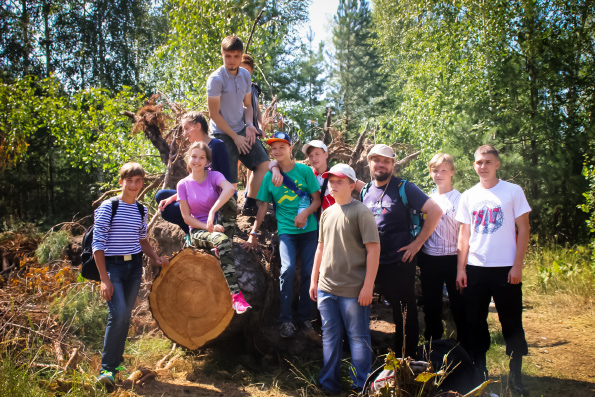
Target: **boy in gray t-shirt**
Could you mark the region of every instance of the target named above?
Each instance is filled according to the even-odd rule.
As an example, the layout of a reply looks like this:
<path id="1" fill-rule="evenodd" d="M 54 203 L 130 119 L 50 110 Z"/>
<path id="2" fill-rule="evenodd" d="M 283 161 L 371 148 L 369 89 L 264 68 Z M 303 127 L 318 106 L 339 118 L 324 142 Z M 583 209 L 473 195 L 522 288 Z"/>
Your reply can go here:
<path id="1" fill-rule="evenodd" d="M 237 189 L 238 173 L 238 159 L 255 174 L 250 182 L 249 191 L 244 207 L 244 211 L 251 208 L 246 215 L 254 215 L 257 209 L 255 198 L 263 178 L 267 171 L 269 158 L 260 140 L 256 138 L 257 131 L 253 123 L 253 111 L 251 89 L 251 77 L 249 72 L 240 66 L 243 52 L 243 43 L 237 36 L 227 36 L 221 43 L 223 65 L 211 74 L 207 81 L 207 100 L 210 117 L 210 128 L 214 137 L 222 140 L 227 146 L 230 168 L 230 181 Z"/>
<path id="2" fill-rule="evenodd" d="M 311 279 L 310 294 L 311 299 L 317 302 L 322 321 L 324 363 L 319 379 L 322 389 L 337 395 L 341 390 L 340 370 L 342 359 L 343 333 L 348 335 L 351 354 L 353 371 L 350 371 L 354 390 L 361 391 L 371 370 L 372 355 L 369 322 L 374 283 L 379 264 L 380 242 L 377 226 L 372 212 L 364 205 L 351 197 L 357 179 L 352 168 L 344 164 L 337 164 L 321 176 L 329 180 L 328 184 L 335 203 L 323 212 L 320 219 L 319 238 Z"/>

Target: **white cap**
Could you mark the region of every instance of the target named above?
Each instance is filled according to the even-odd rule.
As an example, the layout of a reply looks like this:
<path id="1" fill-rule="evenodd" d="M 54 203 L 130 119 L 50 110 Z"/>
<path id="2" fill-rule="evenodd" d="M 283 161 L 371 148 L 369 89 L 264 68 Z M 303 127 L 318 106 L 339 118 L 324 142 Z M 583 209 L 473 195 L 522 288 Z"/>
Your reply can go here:
<path id="1" fill-rule="evenodd" d="M 368 161 L 372 156 L 377 155 L 378 155 L 396 160 L 396 156 L 393 149 L 391 147 L 384 144 L 376 144 L 370 151 L 367 156 Z"/>
<path id="2" fill-rule="evenodd" d="M 313 140 L 306 144 L 302 147 L 302 151 L 307 157 L 307 152 L 310 147 L 314 147 L 323 149 L 325 152 L 329 152 L 327 147 L 322 141 L 318 140 Z"/>
<path id="3" fill-rule="evenodd" d="M 327 178 L 332 175 L 342 178 L 346 177 L 350 179 L 352 183 L 356 183 L 357 179 L 355 172 L 351 166 L 344 164 L 340 163 L 333 166 L 330 170 L 323 173 L 322 176 L 323 178 Z"/>

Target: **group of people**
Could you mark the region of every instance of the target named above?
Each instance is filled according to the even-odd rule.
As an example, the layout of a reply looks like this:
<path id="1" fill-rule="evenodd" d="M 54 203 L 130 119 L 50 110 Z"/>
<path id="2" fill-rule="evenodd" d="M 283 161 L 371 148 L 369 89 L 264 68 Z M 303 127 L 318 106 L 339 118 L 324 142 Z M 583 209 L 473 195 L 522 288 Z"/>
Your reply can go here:
<path id="1" fill-rule="evenodd" d="M 451 186 L 455 170 L 454 159 L 449 154 L 437 153 L 428 164 L 435 188 L 429 196 L 411 182 L 396 176 L 397 158 L 391 146 L 376 144 L 367 155 L 372 182 L 365 184 L 346 163 L 328 167 L 328 147 L 317 139 L 301 147 L 311 166 L 295 162 L 292 157 L 293 141 L 287 133 L 277 132 L 265 140 L 275 161 L 270 161 L 260 138 L 264 138 L 257 102 L 259 89 L 251 82 L 252 58 L 244 52 L 240 38 L 228 35 L 222 42 L 223 65 L 210 75 L 206 86 L 211 125 L 199 112 L 188 112 L 181 121 L 185 136 L 191 143 L 185 158 L 189 175 L 178 183 L 176 190 L 162 190 L 155 196 L 164 219 L 179 225 L 186 234 L 186 245 L 210 249 L 220 258 L 236 313 L 242 314 L 251 308 L 237 284 L 231 247 L 237 211 L 238 160 L 250 170 L 243 214 L 256 217 L 245 247 L 257 248 L 260 228 L 271 201 L 274 205 L 279 237 L 280 270 L 280 337 L 291 338 L 298 328 L 311 333 L 317 307 L 322 321 L 323 365 L 319 379 L 322 389 L 332 394 L 341 392 L 340 369 L 344 336 L 348 339 L 351 353 L 353 389 L 361 390 L 371 370 L 370 306 L 375 285 L 392 307 L 395 327 L 395 352 L 415 358 L 419 339 L 415 285 L 416 261 L 420 266 L 426 329 L 423 336 L 429 341 L 444 337 L 441 315 L 443 287 L 446 283 L 458 338 L 481 375 L 487 378 L 486 355 L 491 341 L 486 320 L 492 297 L 500 317 L 514 388 L 525 393 L 521 375 L 522 356 L 528 353 L 522 323 L 522 267 L 529 239 L 529 206 L 520 186 L 498 179 L 499 153 L 491 146 L 480 146 L 475 153 L 474 165 L 480 183 L 462 194 Z M 112 384 L 122 357 L 130 314 L 140 283 L 142 251 L 159 265 L 167 265 L 167 258 L 158 256 L 146 239 L 146 215 L 135 201 L 142 186 L 145 171 L 135 162 L 124 165 L 119 175 L 123 190 L 117 212 L 111 210 L 112 200 L 105 201 L 95 212 L 96 235 L 92 244 L 101 279 L 101 294 L 108 303 L 109 313 L 100 378 L 103 383 Z M 294 320 L 292 307 L 297 255 L 301 258 L 297 316 Z M 423 224 L 412 221 L 423 213 Z M 357 191 L 362 201 L 353 198 Z"/>

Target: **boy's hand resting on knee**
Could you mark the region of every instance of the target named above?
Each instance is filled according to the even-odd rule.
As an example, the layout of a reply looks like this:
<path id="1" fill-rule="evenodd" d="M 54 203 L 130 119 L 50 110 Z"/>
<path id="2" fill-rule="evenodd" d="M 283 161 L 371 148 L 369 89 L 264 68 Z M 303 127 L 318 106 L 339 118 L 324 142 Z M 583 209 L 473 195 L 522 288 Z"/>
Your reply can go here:
<path id="1" fill-rule="evenodd" d="M 219 224 L 215 225 L 214 224 L 213 230 L 214 232 L 218 232 L 223 233 L 225 232 L 225 228 L 221 225 L 217 225 Z"/>
<path id="2" fill-rule="evenodd" d="M 160 201 L 158 206 L 159 210 L 163 212 L 168 205 L 169 205 L 177 199 L 177 195 L 174 195 L 166 199 Z"/>

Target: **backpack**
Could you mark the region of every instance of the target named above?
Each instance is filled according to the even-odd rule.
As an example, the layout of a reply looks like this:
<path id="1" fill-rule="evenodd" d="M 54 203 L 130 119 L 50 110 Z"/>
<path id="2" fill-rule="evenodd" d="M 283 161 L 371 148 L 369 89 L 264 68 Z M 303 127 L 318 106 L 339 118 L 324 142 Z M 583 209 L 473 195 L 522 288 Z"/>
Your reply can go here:
<path id="1" fill-rule="evenodd" d="M 416 210 L 408 206 L 408 200 L 405 189 L 406 184 L 408 181 L 402 178 L 399 184 L 399 196 L 401 201 L 404 205 L 409 211 L 409 223 L 411 240 L 413 241 L 419 234 L 423 226 L 424 222 L 424 214 L 420 211 Z M 369 182 L 361 189 L 361 200 L 363 203 L 364 197 L 368 191 L 372 183 L 373 182 Z"/>
<path id="2" fill-rule="evenodd" d="M 82 242 L 82 250 L 81 257 L 82 261 L 81 270 L 81 276 L 89 280 L 100 281 L 100 277 L 93 254 L 92 245 L 94 233 L 94 225 L 91 225 L 85 232 Z M 117 196 L 110 199 L 111 203 L 111 211 L 110 226 L 116 214 L 119 204 L 119 200 Z M 144 220 L 145 213 L 144 212 L 144 206 L 136 200 L 135 202 L 141 217 L 141 221 Z"/>
<path id="3" fill-rule="evenodd" d="M 324 200 L 325 194 L 328 187 L 328 178 L 325 178 L 321 187 L 321 204 L 318 208 L 316 212 L 316 216 L 319 221 L 321 216 L 322 210 L 322 204 Z"/>

